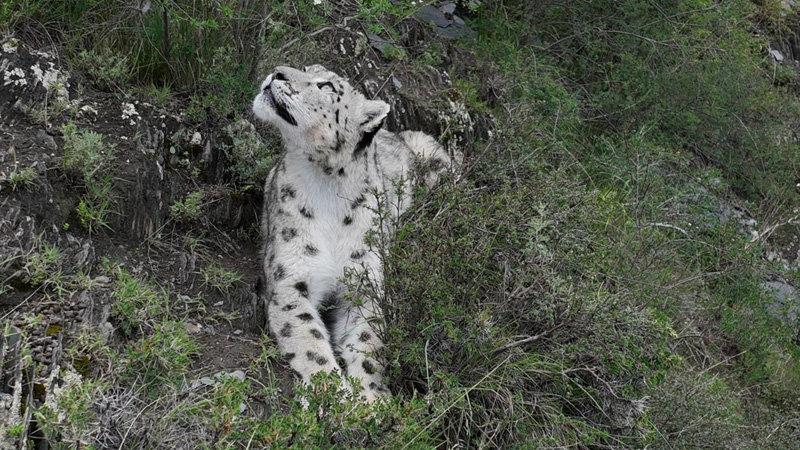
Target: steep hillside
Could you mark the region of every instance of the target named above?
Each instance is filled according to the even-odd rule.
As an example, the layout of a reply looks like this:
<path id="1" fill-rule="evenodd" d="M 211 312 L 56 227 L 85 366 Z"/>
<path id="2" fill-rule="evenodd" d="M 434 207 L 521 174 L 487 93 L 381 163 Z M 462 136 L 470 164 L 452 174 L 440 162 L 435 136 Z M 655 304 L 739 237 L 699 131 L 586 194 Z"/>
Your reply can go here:
<path id="1" fill-rule="evenodd" d="M 39 0 L 0 0 L 0 313 L 4 320 L 1 449 L 30 440 L 35 448 L 374 448 L 800 448 L 800 262 L 800 12 L 793 2 L 602 0 L 571 2 L 510 0 L 431 3 L 407 0 L 189 0 L 115 2 Z M 386 271 L 384 355 L 392 398 L 374 407 L 354 402 L 334 378 L 321 377 L 313 389 L 299 385 L 267 333 L 259 286 L 261 187 L 282 148 L 278 134 L 254 120 L 249 106 L 262 78 L 278 65 L 300 67 L 318 63 L 347 77 L 369 97 L 381 98 L 392 106 L 388 130 L 421 129 L 465 155 L 462 172 L 420 195 L 382 255 Z"/>

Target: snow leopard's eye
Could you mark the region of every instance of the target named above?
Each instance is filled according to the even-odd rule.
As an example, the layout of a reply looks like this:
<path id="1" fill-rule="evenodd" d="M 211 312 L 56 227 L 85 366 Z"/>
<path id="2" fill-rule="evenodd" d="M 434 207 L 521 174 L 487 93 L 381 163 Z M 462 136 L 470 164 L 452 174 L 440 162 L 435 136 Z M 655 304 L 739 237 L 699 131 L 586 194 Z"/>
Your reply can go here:
<path id="1" fill-rule="evenodd" d="M 330 93 L 334 92 L 334 85 L 330 82 L 321 82 L 317 84 L 317 87 L 322 91 L 326 93 Z"/>

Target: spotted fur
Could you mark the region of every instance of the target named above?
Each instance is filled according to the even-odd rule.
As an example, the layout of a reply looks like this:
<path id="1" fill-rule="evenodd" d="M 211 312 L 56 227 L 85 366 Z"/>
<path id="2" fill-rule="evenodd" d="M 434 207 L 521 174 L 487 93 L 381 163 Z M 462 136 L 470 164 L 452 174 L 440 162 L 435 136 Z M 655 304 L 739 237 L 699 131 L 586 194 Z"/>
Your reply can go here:
<path id="1" fill-rule="evenodd" d="M 382 288 L 383 276 L 377 250 L 365 244 L 365 234 L 379 223 L 385 224 L 378 232 L 390 234 L 399 215 L 408 208 L 414 180 L 433 185 L 442 171 L 452 167 L 450 156 L 431 137 L 419 132 L 390 133 L 382 128 L 390 107 L 380 100 L 368 100 L 341 77 L 317 65 L 302 71 L 287 67 L 279 67 L 267 77 L 254 101 L 253 110 L 257 117 L 279 128 L 285 144 L 285 153 L 266 183 L 262 229 L 265 244 L 264 265 L 269 295 L 265 302 L 271 333 L 293 369 L 308 383 L 312 374 L 320 370 L 341 372 L 334 355 L 339 353 L 347 363 L 346 374 L 361 381 L 365 400 L 372 401 L 388 392 L 382 380 L 383 365 L 380 361 L 382 315 L 378 304 L 357 292 L 347 292 L 345 273 L 357 273 L 379 293 Z M 435 167 L 430 172 L 414 177 L 410 170 L 422 167 Z M 358 300 L 358 306 L 344 298 Z M 380 211 L 384 220 L 375 220 Z"/>

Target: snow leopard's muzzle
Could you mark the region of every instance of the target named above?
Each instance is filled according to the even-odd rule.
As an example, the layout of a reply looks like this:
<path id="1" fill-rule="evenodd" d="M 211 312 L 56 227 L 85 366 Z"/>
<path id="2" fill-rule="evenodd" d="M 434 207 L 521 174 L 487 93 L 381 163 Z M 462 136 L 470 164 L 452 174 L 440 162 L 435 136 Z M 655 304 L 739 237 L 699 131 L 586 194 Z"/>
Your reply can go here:
<path id="1" fill-rule="evenodd" d="M 253 110 L 257 117 L 265 121 L 270 122 L 271 117 L 261 108 L 267 107 L 268 111 L 273 112 L 284 121 L 293 126 L 297 126 L 297 119 L 291 114 L 284 98 L 286 94 L 276 85 L 275 81 L 283 81 L 290 92 L 293 92 L 283 72 L 277 71 L 273 74 L 270 74 L 262 84 L 261 92 L 254 100 Z"/>

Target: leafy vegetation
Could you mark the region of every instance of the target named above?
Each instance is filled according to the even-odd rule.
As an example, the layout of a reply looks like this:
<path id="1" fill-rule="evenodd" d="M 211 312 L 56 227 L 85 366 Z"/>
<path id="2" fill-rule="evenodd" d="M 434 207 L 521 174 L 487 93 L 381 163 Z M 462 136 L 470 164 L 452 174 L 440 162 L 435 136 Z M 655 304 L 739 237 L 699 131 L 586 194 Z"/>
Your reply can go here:
<path id="1" fill-rule="evenodd" d="M 120 322 L 121 330 L 128 335 L 141 334 L 144 330 L 155 328 L 157 320 L 165 317 L 169 311 L 170 298 L 168 293 L 137 278 L 124 269 L 117 269 L 116 275 L 117 279 L 114 294 L 115 300 L 112 312 Z"/>
<path id="2" fill-rule="evenodd" d="M 797 141 L 774 139 L 792 132 L 799 102 L 789 92 L 773 86 L 746 17 L 755 10 L 749 3 L 657 6 L 648 2 L 596 2 L 566 6 L 552 2 L 529 3 L 508 1 L 489 6 L 478 15 L 479 54 L 497 70 L 491 86 L 503 106 L 491 109 L 501 125 L 490 154 L 472 162 L 470 178 L 462 190 L 428 198 L 425 209 L 401 231 L 401 242 L 388 259 L 396 271 L 389 279 L 390 343 L 395 380 L 408 393 L 423 390 L 447 413 L 438 424 L 447 445 L 506 446 L 523 441 L 535 446 L 616 446 L 695 447 L 705 445 L 791 445 L 791 431 L 779 425 L 798 398 L 789 391 L 800 371 L 793 327 L 770 315 L 754 248 L 723 213 L 728 188 L 766 209 L 795 207 Z M 474 111 L 488 107 L 489 86 L 467 80 L 455 83 L 459 94 Z M 757 400 L 742 393 L 755 387 L 760 393 Z M 657 18 L 680 17 L 680 25 Z M 676 403 L 684 405 L 679 414 L 671 413 Z"/>
<path id="3" fill-rule="evenodd" d="M 180 200 L 176 200 L 174 204 L 170 208 L 170 216 L 179 222 L 185 222 L 197 220 L 201 216 L 202 210 L 202 202 L 204 194 L 202 190 L 198 190 L 189 194 Z"/>
<path id="4" fill-rule="evenodd" d="M 227 156 L 231 161 L 231 168 L 236 177 L 238 182 L 244 186 L 261 186 L 265 182 L 270 171 L 274 165 L 274 152 L 282 147 L 278 135 L 270 135 L 268 141 L 272 148 L 266 143 L 256 131 L 252 123 L 243 119 L 237 119 L 224 129 L 231 140 L 231 144 L 223 147 Z"/>
<path id="5" fill-rule="evenodd" d="M 45 241 L 42 236 L 38 236 L 35 242 L 35 246 L 27 256 L 24 268 L 30 279 L 30 285 L 37 286 L 43 284 L 56 284 L 60 278 L 60 266 L 61 252 L 59 248 Z"/>
<path id="6" fill-rule="evenodd" d="M 28 188 L 34 185 L 36 174 L 32 167 L 26 167 L 28 168 L 20 169 L 16 168 L 8 177 L 8 182 L 12 190 L 16 190 L 22 188 Z"/>
<path id="7" fill-rule="evenodd" d="M 114 197 L 113 174 L 113 167 L 115 145 L 104 142 L 102 135 L 88 130 L 79 130 L 74 123 L 70 122 L 61 127 L 64 135 L 64 156 L 61 162 L 64 168 L 72 170 L 77 173 L 83 182 L 86 193 L 81 199 L 76 210 L 81 223 L 86 228 L 90 234 L 100 228 L 111 229 L 108 223 L 109 217 L 113 212 Z"/>
<path id="8" fill-rule="evenodd" d="M 112 3 L 89 1 L 63 2 L 59 0 L 3 0 L 0 9 L 0 28 L 16 30 L 22 41 L 35 43 L 47 35 L 62 42 L 69 60 L 78 68 L 88 71 L 98 81 L 119 83 L 131 77 L 143 84 L 198 89 L 198 98 L 207 97 L 216 112 L 224 112 L 239 102 L 230 103 L 225 100 L 241 100 L 253 90 L 249 80 L 262 58 L 256 57 L 262 49 L 280 56 L 275 44 L 283 42 L 296 28 L 323 26 L 327 7 L 314 4 L 314 0 L 300 0 L 294 6 L 299 15 L 284 14 L 284 5 L 276 0 L 265 2 L 229 0 L 205 0 L 193 2 L 146 2 L 138 7 L 122 8 Z M 258 50 L 253 54 L 254 43 Z"/>
<path id="9" fill-rule="evenodd" d="M 188 371 L 190 365 L 198 352 L 199 348 L 194 339 L 188 334 L 184 323 L 168 320 L 164 320 L 155 323 L 153 332 L 132 343 L 126 350 L 126 377 L 132 379 L 148 388 L 153 386 L 156 392 L 164 390 L 164 383 L 180 380 L 178 376 Z"/>
<path id="10" fill-rule="evenodd" d="M 204 283 L 224 294 L 228 294 L 237 284 L 243 281 L 243 277 L 235 272 L 223 268 L 213 264 L 211 264 L 201 270 Z"/>
<path id="11" fill-rule="evenodd" d="M 74 69 L 81 70 L 90 76 L 90 79 L 97 83 L 117 84 L 118 85 L 126 82 L 130 77 L 130 67 L 127 57 L 114 53 L 112 49 L 104 48 L 100 52 L 93 50 L 84 50 L 79 52 L 73 60 Z"/>
<path id="12" fill-rule="evenodd" d="M 187 435 L 200 447 L 419 448 L 793 448 L 797 445 L 800 363 L 796 324 L 777 314 L 761 283 L 772 278 L 799 281 L 798 272 L 765 260 L 773 230 L 791 227 L 800 201 L 796 187 L 800 167 L 798 77 L 790 65 L 778 65 L 763 52 L 775 40 L 797 33 L 800 15 L 775 1 L 650 0 L 573 2 L 509 0 L 459 3 L 471 11 L 467 21 L 477 34 L 475 42 L 410 42 L 398 31 L 422 4 L 409 1 L 367 0 L 356 3 L 298 1 L 288 13 L 283 2 L 219 1 L 141 2 L 148 10 L 90 1 L 0 1 L 0 24 L 32 43 L 46 30 L 63 47 L 66 60 L 102 91 L 125 85 L 161 107 L 181 103 L 192 126 L 218 127 L 232 184 L 243 192 L 257 192 L 275 162 L 279 139 L 253 126 L 244 116 L 262 69 L 288 61 L 297 67 L 331 55 L 327 35 L 310 34 L 345 22 L 391 39 L 382 52 L 392 75 L 405 69 L 427 80 L 429 67 L 448 71 L 454 82 L 441 98 L 467 108 L 481 129 L 460 179 L 446 178 L 438 188 L 423 193 L 382 256 L 386 267 L 385 292 L 374 292 L 386 316 L 384 356 L 394 396 L 372 407 L 357 402 L 336 376 L 319 375 L 313 386 L 295 386 L 296 398 L 281 390 L 282 357 L 267 336 L 246 374 L 197 375 L 203 361 L 197 323 L 215 320 L 200 313 L 203 292 L 228 297 L 249 279 L 212 259 L 211 236 L 178 238 L 190 258 L 202 260 L 189 294 L 120 265 L 105 265 L 112 322 L 120 342 L 112 344 L 90 329 L 73 336 L 66 351 L 75 361 L 92 360 L 84 380 L 65 386 L 57 409 L 47 405 L 36 412 L 46 438 L 83 445 L 175 448 Z M 106 227 L 114 208 L 115 147 L 100 134 L 66 123 L 62 165 L 84 188 L 76 213 L 89 234 Z M 32 285 L 50 291 L 62 283 L 60 250 L 41 240 L 21 263 Z M 170 205 L 169 214 L 177 222 L 197 221 L 206 213 L 202 187 Z M 131 432 L 117 437 L 96 424 L 112 422 Z M 749 231 L 734 210 L 746 211 L 760 226 Z M 98 289 L 89 276 L 68 282 L 89 290 Z M 52 114 L 30 109 L 32 120 L 47 124 Z M 100 397 L 113 421 L 96 419 Z M 27 186 L 30 173 L 20 172 L 11 187 Z"/>
<path id="13" fill-rule="evenodd" d="M 65 374 L 65 381 L 64 386 L 54 390 L 52 401 L 36 411 L 36 420 L 43 425 L 40 429 L 48 440 L 56 443 L 55 448 L 62 449 L 70 448 L 69 442 L 75 445 L 91 446 L 93 441 L 97 440 L 96 428 L 92 426 L 97 419 L 92 407 L 96 402 L 101 400 L 103 392 L 109 387 L 106 380 L 84 380 L 77 374 L 73 373 Z"/>

